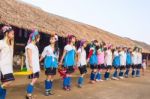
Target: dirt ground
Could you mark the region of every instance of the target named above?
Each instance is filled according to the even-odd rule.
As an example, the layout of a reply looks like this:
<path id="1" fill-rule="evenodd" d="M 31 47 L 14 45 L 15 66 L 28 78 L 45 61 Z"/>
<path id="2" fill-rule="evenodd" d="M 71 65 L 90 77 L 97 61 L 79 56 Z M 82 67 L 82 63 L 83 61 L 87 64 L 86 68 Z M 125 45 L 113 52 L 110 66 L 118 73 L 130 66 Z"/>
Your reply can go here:
<path id="1" fill-rule="evenodd" d="M 35 99 L 150 99 L 150 70 L 149 68 L 146 72 L 145 76 L 141 76 L 140 78 L 126 78 L 122 80 L 117 81 L 111 80 L 112 81 L 107 81 L 99 82 L 95 84 L 90 84 L 89 81 L 89 72 L 86 76 L 85 83 L 83 87 L 84 88 L 78 88 L 76 84 L 79 73 L 76 73 L 74 74 L 72 86 L 73 86 L 71 91 L 66 91 L 62 90 L 62 79 L 61 79 L 58 74 L 55 81 L 54 80 L 54 85 L 53 92 L 56 93 L 52 96 L 44 96 L 44 78 L 45 80 L 44 72 L 42 72 L 39 80 L 35 87 L 34 95 Z M 15 78 L 17 79 L 16 80 L 13 84 L 12 88 L 8 89 L 7 98 L 5 99 L 26 99 L 24 98 L 26 91 L 25 93 L 26 85 L 27 85 L 29 81 L 26 76 L 19 76 Z"/>

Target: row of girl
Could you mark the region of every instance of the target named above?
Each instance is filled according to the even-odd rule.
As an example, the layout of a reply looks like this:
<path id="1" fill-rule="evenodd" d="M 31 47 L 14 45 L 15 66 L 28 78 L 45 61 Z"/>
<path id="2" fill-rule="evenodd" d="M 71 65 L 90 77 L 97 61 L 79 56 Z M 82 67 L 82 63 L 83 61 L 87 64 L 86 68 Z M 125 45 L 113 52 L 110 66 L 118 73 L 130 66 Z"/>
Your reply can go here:
<path id="1" fill-rule="evenodd" d="M 89 47 L 88 54 L 87 53 L 85 49 L 87 46 L 87 41 L 85 40 L 81 40 L 80 43 L 79 47 L 76 51 L 75 43 L 76 41 L 76 37 L 72 35 L 68 36 L 68 42 L 64 48 L 63 54 L 58 63 L 59 55 L 59 51 L 56 45 L 57 40 L 58 42 L 58 37 L 55 35 L 51 35 L 50 40 L 50 44 L 44 48 L 44 49 L 39 59 L 39 53 L 38 48 L 35 43 L 38 43 L 40 39 L 40 35 L 37 30 L 35 30 L 30 34 L 27 46 L 25 47 L 26 65 L 28 70 L 33 72 L 32 73 L 32 74 L 28 76 L 31 81 L 28 85 L 26 91 L 27 92 L 26 99 L 32 99 L 32 94 L 34 89 L 34 85 L 37 81 L 39 77 L 40 73 L 40 62 L 44 61 L 45 73 L 46 77 L 45 84 L 45 95 L 48 96 L 54 94 L 51 92 L 53 85 L 53 81 L 57 71 L 58 65 L 63 66 L 64 69 L 60 70 L 59 71 L 60 75 L 62 72 L 63 76 L 63 89 L 67 91 L 71 90 L 71 80 L 72 74 L 75 70 L 75 66 L 77 66 L 79 70 L 81 75 L 78 79 L 78 87 L 80 87 L 81 88 L 83 84 L 84 76 L 87 72 L 87 64 L 90 64 L 91 71 L 90 80 L 91 83 L 102 81 L 102 76 L 101 74 L 103 70 L 105 70 L 104 79 L 109 81 L 110 77 L 110 71 L 112 67 L 112 65 L 115 69 L 115 70 L 111 79 L 118 80 L 118 76 L 122 80 L 124 76 L 128 78 L 129 74 L 130 67 L 132 67 L 132 76 L 135 77 L 135 76 L 139 77 L 140 75 L 140 70 L 142 62 L 142 58 L 141 49 L 137 48 L 135 48 L 132 53 L 131 48 L 121 47 L 117 47 L 112 51 L 113 46 L 109 44 L 107 46 L 103 41 L 100 45 L 97 40 L 92 41 L 92 42 Z M 15 79 L 13 75 L 13 63 L 12 65 L 13 57 L 14 33 L 14 32 L 11 26 L 5 26 L 1 29 L 4 35 L 4 39 L 0 40 L 0 62 L 1 82 L 2 82 L 0 86 L 0 99 L 5 99 L 6 95 L 6 90 Z M 118 73 L 119 70 L 119 75 Z"/>

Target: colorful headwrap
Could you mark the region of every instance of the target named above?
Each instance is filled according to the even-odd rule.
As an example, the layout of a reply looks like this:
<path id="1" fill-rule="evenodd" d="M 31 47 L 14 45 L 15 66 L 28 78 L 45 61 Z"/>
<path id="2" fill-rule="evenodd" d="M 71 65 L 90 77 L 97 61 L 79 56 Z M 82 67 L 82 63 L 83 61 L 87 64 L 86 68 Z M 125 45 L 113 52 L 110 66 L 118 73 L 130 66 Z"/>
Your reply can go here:
<path id="1" fill-rule="evenodd" d="M 112 44 L 109 44 L 105 46 L 105 48 L 110 49 L 112 48 Z"/>
<path id="2" fill-rule="evenodd" d="M 33 30 L 29 37 L 28 42 L 29 43 L 31 43 L 31 41 L 35 40 L 36 36 L 40 34 L 39 33 L 38 30 Z"/>
<path id="3" fill-rule="evenodd" d="M 67 39 L 67 43 L 70 43 L 72 39 L 73 38 L 76 36 L 72 35 L 68 35 Z"/>
<path id="4" fill-rule="evenodd" d="M 80 41 L 80 47 L 82 47 L 86 41 L 85 39 L 84 39 Z"/>
<path id="5" fill-rule="evenodd" d="M 5 33 L 13 30 L 11 26 L 7 25 L 5 26 L 3 26 L 2 29 L 3 34 L 5 34 Z"/>

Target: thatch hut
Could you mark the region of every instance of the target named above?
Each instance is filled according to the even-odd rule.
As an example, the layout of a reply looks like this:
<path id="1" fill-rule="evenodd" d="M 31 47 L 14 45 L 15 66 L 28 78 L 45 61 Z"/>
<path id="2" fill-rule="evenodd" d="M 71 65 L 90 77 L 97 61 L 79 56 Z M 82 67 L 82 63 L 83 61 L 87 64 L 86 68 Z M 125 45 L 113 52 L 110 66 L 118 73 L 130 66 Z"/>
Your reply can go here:
<path id="1" fill-rule="evenodd" d="M 16 42 L 15 45 L 18 46 L 16 50 L 22 51 L 24 49 L 20 49 L 24 47 L 27 41 L 28 36 L 30 31 L 35 28 L 39 30 L 42 33 L 41 38 L 42 39 L 40 44 L 44 46 L 45 45 L 48 43 L 48 35 L 53 33 L 57 33 L 59 37 L 60 41 L 60 46 L 63 47 L 61 43 L 62 42 L 63 42 L 65 38 L 63 38 L 69 34 L 72 34 L 76 36 L 79 39 L 86 39 L 89 41 L 96 39 L 100 41 L 102 41 L 102 40 L 108 43 L 110 42 L 111 43 L 115 45 L 125 45 L 131 47 L 137 46 L 141 47 L 140 45 L 136 44 L 132 41 L 128 39 L 123 38 L 108 32 L 92 26 L 82 23 L 78 22 L 62 17 L 52 14 L 45 12 L 41 9 L 17 0 L 0 0 L 0 27 L 2 27 L 4 23 L 5 24 L 9 24 L 13 26 L 17 34 L 15 38 L 16 38 Z M 145 55 L 149 55 L 150 50 L 145 48 L 143 48 L 143 51 L 147 54 Z"/>

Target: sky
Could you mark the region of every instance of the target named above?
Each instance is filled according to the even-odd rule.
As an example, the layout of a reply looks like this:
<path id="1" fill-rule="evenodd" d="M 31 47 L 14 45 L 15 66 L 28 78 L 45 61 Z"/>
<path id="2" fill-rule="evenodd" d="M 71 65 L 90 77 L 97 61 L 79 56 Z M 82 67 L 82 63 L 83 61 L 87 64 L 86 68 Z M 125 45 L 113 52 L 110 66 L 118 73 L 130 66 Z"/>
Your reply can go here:
<path id="1" fill-rule="evenodd" d="M 150 44 L 150 0 L 21 0 L 23 1 L 39 7 L 45 11 L 51 13 L 81 22 L 100 28 L 123 37 L 128 37 L 132 39 L 142 41 L 147 43 Z"/>

